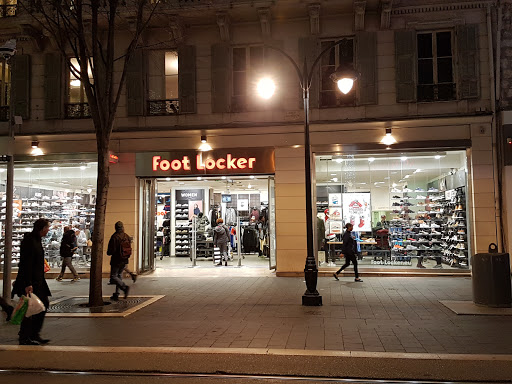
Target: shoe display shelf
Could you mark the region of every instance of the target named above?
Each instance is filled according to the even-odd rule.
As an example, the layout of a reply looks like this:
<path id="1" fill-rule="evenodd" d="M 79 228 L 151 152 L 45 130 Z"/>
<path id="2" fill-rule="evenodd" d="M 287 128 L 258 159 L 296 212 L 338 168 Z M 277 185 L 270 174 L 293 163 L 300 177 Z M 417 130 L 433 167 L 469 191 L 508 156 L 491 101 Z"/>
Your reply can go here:
<path id="1" fill-rule="evenodd" d="M 175 206 L 175 257 L 191 257 L 191 232 L 192 228 L 189 221 L 188 216 L 188 203 L 184 202 L 177 202 Z"/>

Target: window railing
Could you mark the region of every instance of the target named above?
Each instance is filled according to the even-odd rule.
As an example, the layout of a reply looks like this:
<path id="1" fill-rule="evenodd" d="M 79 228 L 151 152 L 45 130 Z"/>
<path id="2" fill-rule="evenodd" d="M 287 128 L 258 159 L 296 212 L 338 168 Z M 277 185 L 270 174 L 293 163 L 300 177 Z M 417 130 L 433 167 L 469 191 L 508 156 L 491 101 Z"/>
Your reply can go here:
<path id="1" fill-rule="evenodd" d="M 75 119 L 90 118 L 91 116 L 90 108 L 88 103 L 68 103 L 70 104 L 65 104 L 65 118 L 70 119 Z"/>
<path id="2" fill-rule="evenodd" d="M 9 121 L 9 106 L 0 106 L 0 121 Z"/>
<path id="3" fill-rule="evenodd" d="M 174 115 L 179 114 L 179 99 L 168 99 L 166 100 L 152 100 L 148 101 L 148 115 Z"/>
<path id="4" fill-rule="evenodd" d="M 17 5 L 13 4 L 8 4 L 10 5 L 0 5 L 0 18 L 5 17 L 11 17 L 16 16 L 16 11 Z"/>
<path id="5" fill-rule="evenodd" d="M 456 100 L 456 83 L 443 83 L 441 84 L 421 84 L 417 86 L 418 97 L 418 101 L 423 102 L 443 101 Z"/>

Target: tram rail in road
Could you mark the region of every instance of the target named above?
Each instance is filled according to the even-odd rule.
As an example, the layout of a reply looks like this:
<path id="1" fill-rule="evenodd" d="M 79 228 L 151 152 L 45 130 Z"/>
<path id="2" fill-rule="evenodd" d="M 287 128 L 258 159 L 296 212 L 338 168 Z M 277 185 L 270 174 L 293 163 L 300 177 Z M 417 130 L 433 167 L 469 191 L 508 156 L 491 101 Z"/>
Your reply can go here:
<path id="1" fill-rule="evenodd" d="M 143 384 L 204 384 L 208 383 L 219 384 L 232 384 L 236 383 L 253 384 L 321 384 L 333 383 L 358 384 L 460 384 L 475 384 L 484 382 L 452 381 L 396 380 L 358 379 L 342 378 L 329 378 L 257 375 L 233 375 L 221 373 L 215 374 L 190 374 L 168 373 L 122 372 L 76 371 L 34 370 L 16 370 L 0 370 L 0 382 L 11 382 L 22 383 L 35 381 L 39 384 L 65 384 L 72 380 L 73 384 L 101 384 L 106 383 Z M 500 381 L 488 382 L 484 383 L 511 383 L 512 380 L 507 382 Z"/>

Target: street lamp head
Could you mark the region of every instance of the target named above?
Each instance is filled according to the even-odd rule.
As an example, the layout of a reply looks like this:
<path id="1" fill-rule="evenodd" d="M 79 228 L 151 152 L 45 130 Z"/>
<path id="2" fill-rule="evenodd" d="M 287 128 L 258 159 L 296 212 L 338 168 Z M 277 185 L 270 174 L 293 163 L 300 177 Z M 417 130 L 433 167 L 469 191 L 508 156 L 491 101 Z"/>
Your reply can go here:
<path id="1" fill-rule="evenodd" d="M 357 73 L 352 69 L 344 69 L 340 65 L 334 73 L 330 75 L 330 79 L 337 83 L 338 87 L 343 94 L 348 94 L 353 87 L 354 82 L 357 78 Z"/>
<path id="2" fill-rule="evenodd" d="M 258 95 L 264 99 L 269 99 L 274 95 L 276 87 L 275 82 L 270 78 L 266 77 L 261 79 L 260 79 L 257 84 L 257 91 Z"/>

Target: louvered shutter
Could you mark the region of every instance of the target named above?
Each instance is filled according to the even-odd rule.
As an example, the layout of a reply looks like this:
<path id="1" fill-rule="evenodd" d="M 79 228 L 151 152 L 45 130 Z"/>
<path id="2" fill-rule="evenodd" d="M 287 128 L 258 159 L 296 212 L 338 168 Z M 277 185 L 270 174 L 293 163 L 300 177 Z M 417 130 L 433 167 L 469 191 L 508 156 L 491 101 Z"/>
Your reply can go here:
<path id="1" fill-rule="evenodd" d="M 318 56 L 320 52 L 320 44 L 318 39 L 314 37 L 299 38 L 299 66 L 302 70 L 304 59 L 305 57 L 307 61 L 308 70 L 309 70 Z M 313 73 L 309 97 L 309 102 L 310 108 L 319 108 L 319 75 L 320 71 L 317 63 L 317 66 Z M 302 91 L 300 95 L 301 104 L 300 102 L 301 108 L 303 108 L 303 102 Z"/>
<path id="2" fill-rule="evenodd" d="M 396 96 L 397 102 L 416 102 L 416 35 L 415 31 L 396 31 L 395 35 L 396 83 Z"/>
<path id="3" fill-rule="evenodd" d="M 479 98 L 480 94 L 479 50 L 478 47 L 479 33 L 477 23 L 467 25 L 457 25 L 456 31 L 458 67 L 457 86 L 459 99 L 466 99 Z"/>
<path id="4" fill-rule="evenodd" d="M 211 66 L 212 78 L 212 88 L 211 93 L 212 101 L 212 113 L 228 113 L 231 109 L 230 103 L 231 87 L 231 49 L 229 44 L 221 43 L 212 46 Z"/>
<path id="5" fill-rule="evenodd" d="M 30 87 L 31 71 L 30 65 L 31 61 L 29 55 L 21 54 L 20 55 L 16 55 L 11 59 L 12 67 L 12 83 L 14 116 L 20 116 L 25 120 L 29 119 L 30 115 Z"/>
<path id="6" fill-rule="evenodd" d="M 377 104 L 377 51 L 376 33 L 372 32 L 358 32 L 356 36 L 356 66 L 359 76 L 354 86 L 356 86 L 359 105 L 370 104 Z"/>
<path id="7" fill-rule="evenodd" d="M 137 49 L 132 54 L 128 63 L 126 78 L 127 108 L 127 114 L 130 116 L 143 116 L 145 108 L 144 104 L 145 100 L 144 94 L 145 92 L 144 85 L 144 61 L 143 50 Z"/>
<path id="8" fill-rule="evenodd" d="M 63 105 L 62 98 L 62 89 L 63 63 L 62 56 L 58 53 L 47 53 L 44 57 L 44 103 L 44 113 L 45 119 L 58 119 L 62 117 L 62 109 Z"/>
<path id="9" fill-rule="evenodd" d="M 178 49 L 178 59 L 179 63 L 178 78 L 179 107 L 180 113 L 196 113 L 196 50 L 195 46 L 187 45 Z"/>

